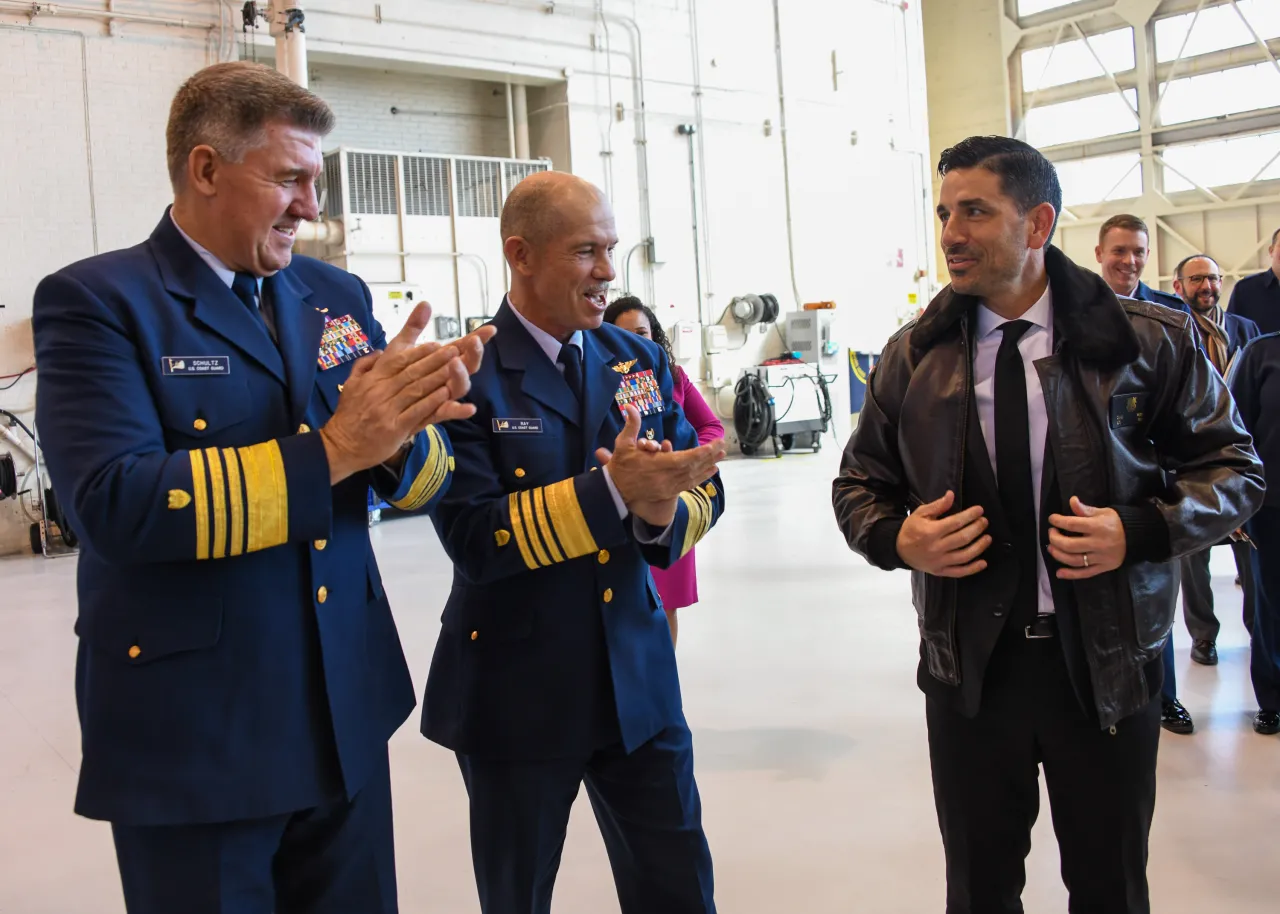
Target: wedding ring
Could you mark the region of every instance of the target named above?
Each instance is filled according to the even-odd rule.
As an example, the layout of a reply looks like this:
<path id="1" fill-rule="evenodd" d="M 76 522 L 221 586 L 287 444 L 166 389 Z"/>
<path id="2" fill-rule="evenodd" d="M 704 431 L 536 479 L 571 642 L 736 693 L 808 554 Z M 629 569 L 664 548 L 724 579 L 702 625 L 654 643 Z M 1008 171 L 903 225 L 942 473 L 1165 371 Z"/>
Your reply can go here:
<path id="1" fill-rule="evenodd" d="M 1083 555 L 1083 564 L 1085 568 L 1089 568 L 1089 558 L 1087 553 Z"/>

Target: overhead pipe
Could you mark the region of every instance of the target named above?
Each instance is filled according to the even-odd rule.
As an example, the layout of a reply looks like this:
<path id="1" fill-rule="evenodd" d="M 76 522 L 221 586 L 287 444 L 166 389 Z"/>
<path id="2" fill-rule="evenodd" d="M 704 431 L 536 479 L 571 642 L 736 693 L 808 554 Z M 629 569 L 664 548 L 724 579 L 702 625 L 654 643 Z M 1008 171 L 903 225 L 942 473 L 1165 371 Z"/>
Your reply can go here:
<path id="1" fill-rule="evenodd" d="M 508 136 L 509 156 L 516 159 L 516 139 L 513 88 L 509 81 L 505 85 L 506 116 L 508 131 Z"/>
<path id="2" fill-rule="evenodd" d="M 296 226 L 295 241 L 305 241 L 337 246 L 343 244 L 345 239 L 345 226 L 340 220 L 322 220 L 313 222 L 305 221 Z"/>
<path id="3" fill-rule="evenodd" d="M 184 19 L 65 5 L 61 3 L 37 2 L 30 0 L 0 0 L 0 10 L 12 10 L 26 14 L 33 20 L 39 16 L 62 16 L 142 23 L 177 28 L 200 29 L 213 32 L 215 25 Z"/>
<path id="4" fill-rule="evenodd" d="M 706 323 L 712 308 L 714 296 L 712 273 L 711 242 L 710 226 L 707 217 L 707 191 L 706 156 L 704 143 L 705 125 L 703 110 L 703 94 L 701 78 L 701 62 L 698 25 L 697 0 L 689 0 L 689 18 L 694 106 L 694 123 L 701 190 L 702 222 L 702 248 L 706 271 L 705 301 L 700 299 L 698 303 L 699 322 Z M 699 204 L 695 194 L 695 207 Z M 708 313 L 704 317 L 704 305 Z"/>
<path id="5" fill-rule="evenodd" d="M 696 288 L 699 322 L 703 324 L 703 291 L 699 229 L 698 208 L 699 196 L 698 192 L 695 149 L 695 137 L 698 131 L 694 124 L 680 124 L 677 129 L 677 133 L 688 138 L 690 187 L 692 222 L 692 233 Z"/>
<path id="6" fill-rule="evenodd" d="M 301 7 L 301 0 L 270 0 L 269 13 L 269 33 L 275 40 L 276 69 L 302 88 L 308 88 L 308 74 L 305 29 L 305 14 Z"/>
<path id="7" fill-rule="evenodd" d="M 800 309 L 803 304 L 799 291 L 796 277 L 794 237 L 786 115 L 786 98 L 784 89 L 782 42 L 780 22 L 780 0 L 773 0 L 774 27 L 779 111 L 779 127 L 781 146 L 784 186 L 785 217 L 790 278 L 796 309 Z"/>
<path id="8" fill-rule="evenodd" d="M 512 87 L 513 101 L 513 123 L 515 138 L 515 157 L 519 159 L 530 159 L 529 120 L 527 90 L 526 86 L 522 84 L 517 84 Z"/>

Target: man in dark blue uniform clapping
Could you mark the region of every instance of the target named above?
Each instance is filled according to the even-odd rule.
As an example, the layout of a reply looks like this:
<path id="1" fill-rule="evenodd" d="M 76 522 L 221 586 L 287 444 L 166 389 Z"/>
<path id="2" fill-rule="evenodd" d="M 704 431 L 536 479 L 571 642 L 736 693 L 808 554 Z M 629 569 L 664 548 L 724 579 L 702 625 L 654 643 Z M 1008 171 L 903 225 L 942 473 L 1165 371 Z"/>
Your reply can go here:
<path id="1" fill-rule="evenodd" d="M 423 734 L 456 752 L 470 800 L 472 852 L 482 909 L 487 914 L 547 914 L 571 806 L 583 781 L 602 831 L 624 914 L 709 914 L 714 911 L 711 858 L 702 827 L 689 730 L 684 718 L 670 631 L 648 567 L 667 567 L 694 547 L 721 515 L 725 498 L 716 467 L 724 442 L 698 447 L 696 434 L 672 398 L 672 374 L 666 356 L 654 343 L 602 322 L 617 236 L 610 207 L 597 188 L 567 174 L 532 175 L 513 190 L 504 208 L 501 227 L 512 287 L 493 322 L 499 328 L 467 397 L 477 410 L 473 417 L 447 424 L 459 463 L 453 484 L 432 514 L 456 572 L 427 684 Z"/>
<path id="2" fill-rule="evenodd" d="M 168 166 L 176 197 L 147 242 L 65 267 L 39 284 L 34 301 L 39 433 L 55 486 L 80 542 L 77 689 L 83 748 L 76 812 L 112 823 L 127 910 L 132 914 L 390 914 L 397 910 L 387 741 L 415 705 L 412 685 L 368 537 L 367 494 L 371 484 L 393 504 L 411 510 L 429 507 L 447 490 L 454 465 L 448 438 L 434 423 L 470 416 L 475 407 L 460 404 L 492 328 L 446 347 L 414 344 L 430 316 L 424 303 L 389 344 L 372 314 L 370 293 L 358 277 L 290 252 L 298 224 L 317 217 L 315 183 L 322 170 L 321 140 L 334 124 L 326 103 L 269 68 L 243 62 L 214 65 L 194 75 L 176 94 L 167 127 Z"/>

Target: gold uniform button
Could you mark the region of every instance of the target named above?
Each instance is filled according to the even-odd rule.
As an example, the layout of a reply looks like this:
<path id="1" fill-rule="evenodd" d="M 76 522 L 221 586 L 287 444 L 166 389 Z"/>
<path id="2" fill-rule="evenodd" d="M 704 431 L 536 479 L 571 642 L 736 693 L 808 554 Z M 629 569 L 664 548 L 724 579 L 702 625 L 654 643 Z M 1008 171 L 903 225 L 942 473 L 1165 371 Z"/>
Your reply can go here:
<path id="1" fill-rule="evenodd" d="M 604 565 L 608 563 L 611 557 L 608 550 L 600 550 L 597 557 L 599 564 Z"/>
<path id="2" fill-rule="evenodd" d="M 606 603 L 610 603 L 613 598 L 613 593 L 612 589 L 606 589 L 603 594 L 603 601 Z"/>
<path id="3" fill-rule="evenodd" d="M 328 593 L 327 587 L 321 585 L 317 592 L 317 599 L 320 604 L 326 602 Z"/>
<path id="4" fill-rule="evenodd" d="M 337 387 L 337 392 L 342 393 L 344 389 L 344 385 L 342 384 L 338 384 Z"/>
<path id="5" fill-rule="evenodd" d="M 599 468 L 594 466 L 589 469 L 593 472 L 599 470 L 597 469 Z"/>
<path id="6" fill-rule="evenodd" d="M 207 427 L 207 422 L 202 418 L 196 418 L 193 423 L 193 427 L 198 431 L 204 431 Z"/>
<path id="7" fill-rule="evenodd" d="M 514 475 L 518 478 L 522 478 L 526 475 L 526 471 L 522 468 L 515 468 Z"/>
<path id="8" fill-rule="evenodd" d="M 503 547 L 509 543 L 511 535 L 507 530 L 499 530 L 495 532 L 495 540 L 498 547 Z"/>
<path id="9" fill-rule="evenodd" d="M 473 631 L 470 636 L 471 640 L 474 641 L 478 639 L 478 631 Z"/>
<path id="10" fill-rule="evenodd" d="M 307 433 L 311 431 L 310 427 L 305 423 L 301 423 L 298 429 L 298 433 L 301 434 Z"/>
<path id="11" fill-rule="evenodd" d="M 136 645 L 132 645 L 128 651 L 128 655 L 131 659 L 135 659 L 139 657 L 141 653 L 141 648 Z"/>
<path id="12" fill-rule="evenodd" d="M 708 483 L 704 489 L 705 494 L 709 497 L 714 498 L 717 494 L 714 484 Z"/>
<path id="13" fill-rule="evenodd" d="M 314 548 L 318 551 L 322 551 L 326 548 L 327 544 L 327 540 L 323 539 L 319 539 L 314 541 Z"/>

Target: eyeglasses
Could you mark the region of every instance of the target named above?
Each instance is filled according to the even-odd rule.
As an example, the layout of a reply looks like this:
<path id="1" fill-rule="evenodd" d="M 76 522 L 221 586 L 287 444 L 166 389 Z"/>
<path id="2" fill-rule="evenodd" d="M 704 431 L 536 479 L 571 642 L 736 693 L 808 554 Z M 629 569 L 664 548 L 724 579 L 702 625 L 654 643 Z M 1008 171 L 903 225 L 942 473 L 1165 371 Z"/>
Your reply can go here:
<path id="1" fill-rule="evenodd" d="M 1220 274 L 1196 274 L 1185 277 L 1185 281 L 1191 284 L 1198 285 L 1206 282 L 1217 283 L 1221 284 L 1225 277 Z"/>

